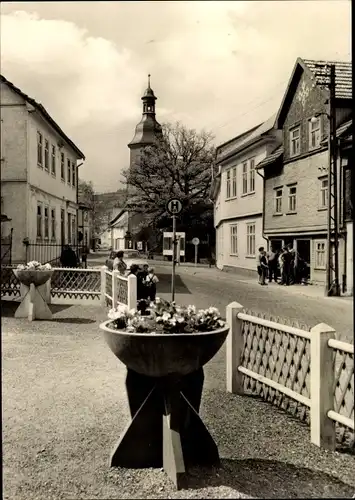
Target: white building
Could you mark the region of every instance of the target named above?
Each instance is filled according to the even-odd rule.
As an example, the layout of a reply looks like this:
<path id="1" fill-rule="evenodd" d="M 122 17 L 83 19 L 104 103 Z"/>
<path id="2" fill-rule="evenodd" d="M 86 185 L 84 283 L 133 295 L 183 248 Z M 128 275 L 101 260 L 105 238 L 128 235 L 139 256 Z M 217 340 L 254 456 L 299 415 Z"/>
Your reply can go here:
<path id="1" fill-rule="evenodd" d="M 266 241 L 263 237 L 263 177 L 255 171 L 255 166 L 270 153 L 281 140 L 274 128 L 275 115 L 262 124 L 217 147 L 216 163 L 219 171 L 213 182 L 211 195 L 214 201 L 214 220 L 216 231 L 216 264 L 219 269 L 231 268 L 252 271 L 256 271 L 256 264 L 255 260 L 258 247 L 262 246 L 266 247 Z"/>
<path id="2" fill-rule="evenodd" d="M 27 95 L 1 75 L 1 193 L 4 213 L 12 219 L 13 235 L 13 249 L 12 258 L 13 262 L 23 262 L 27 257 L 35 258 L 40 256 L 43 260 L 49 260 L 49 252 L 43 252 L 44 247 L 53 249 L 56 254 L 61 243 L 75 244 L 77 237 L 77 186 L 79 162 L 85 159 L 84 155 L 47 112 L 43 106 Z M 31 244 L 26 246 L 24 240 Z"/>

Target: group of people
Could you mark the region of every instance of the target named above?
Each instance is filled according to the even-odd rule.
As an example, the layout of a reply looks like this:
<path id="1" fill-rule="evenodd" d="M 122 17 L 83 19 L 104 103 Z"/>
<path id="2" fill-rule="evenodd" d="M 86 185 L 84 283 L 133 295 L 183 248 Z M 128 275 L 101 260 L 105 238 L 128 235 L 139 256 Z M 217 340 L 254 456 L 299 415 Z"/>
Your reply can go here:
<path id="1" fill-rule="evenodd" d="M 142 269 L 136 264 L 131 264 L 129 271 L 129 275 L 135 275 L 137 278 L 137 300 L 141 300 L 143 299 L 147 300 L 154 301 L 156 297 L 156 290 L 157 284 L 159 280 L 155 273 L 154 269 L 146 264 L 143 265 Z M 113 270 L 117 270 L 121 275 L 126 275 L 127 271 L 127 264 L 123 261 L 124 252 L 119 250 L 116 254 L 113 260 Z"/>
<path id="2" fill-rule="evenodd" d="M 267 285 L 266 280 L 268 280 L 271 284 L 272 280 L 281 285 L 289 286 L 295 283 L 307 284 L 308 270 L 308 265 L 296 252 L 290 244 L 285 246 L 278 252 L 271 248 L 267 253 L 263 247 L 260 247 L 257 257 L 257 268 L 260 285 Z"/>

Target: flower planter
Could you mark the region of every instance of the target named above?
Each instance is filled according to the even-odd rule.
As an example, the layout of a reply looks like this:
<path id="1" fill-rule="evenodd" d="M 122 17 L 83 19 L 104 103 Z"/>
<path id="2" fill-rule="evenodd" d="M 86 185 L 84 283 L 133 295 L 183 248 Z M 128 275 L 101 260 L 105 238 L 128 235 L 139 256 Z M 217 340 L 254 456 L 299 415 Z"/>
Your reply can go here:
<path id="1" fill-rule="evenodd" d="M 48 320 L 52 318 L 52 314 L 45 300 L 44 294 L 39 291 L 39 287 L 45 284 L 50 278 L 53 272 L 52 270 L 46 270 L 24 269 L 26 270 L 13 269 L 14 274 L 24 287 L 24 295 L 21 303 L 15 313 L 15 318 L 27 318 L 31 321 L 35 319 L 43 319 Z"/>
<path id="2" fill-rule="evenodd" d="M 187 486 L 186 477 L 186 468 L 190 465 L 219 465 L 219 456 L 217 447 L 198 414 L 202 393 L 204 376 L 202 367 L 219 351 L 227 336 L 229 328 L 226 326 L 220 329 L 204 333 L 161 334 L 147 333 L 130 333 L 110 328 L 111 319 L 100 325 L 107 343 L 114 354 L 127 368 L 126 385 L 132 420 L 117 444 L 111 458 L 111 465 L 130 468 L 163 467 L 178 489 Z"/>

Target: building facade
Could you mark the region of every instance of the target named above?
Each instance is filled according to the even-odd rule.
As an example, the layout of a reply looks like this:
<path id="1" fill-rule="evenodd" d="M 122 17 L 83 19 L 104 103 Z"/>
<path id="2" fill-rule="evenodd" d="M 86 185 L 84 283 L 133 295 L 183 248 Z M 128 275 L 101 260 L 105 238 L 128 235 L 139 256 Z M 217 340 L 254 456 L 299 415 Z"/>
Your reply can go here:
<path id="1" fill-rule="evenodd" d="M 259 163 L 281 142 L 279 133 L 274 129 L 275 115 L 265 122 L 218 147 L 216 153 L 217 175 L 213 182 L 212 189 L 212 196 L 214 203 L 214 220 L 216 232 L 216 264 L 219 269 L 226 269 L 231 268 L 256 272 L 256 265 L 255 261 L 258 248 L 266 245 L 266 241 L 263 237 L 263 180 L 261 174 L 255 170 L 255 166 Z"/>
<path id="2" fill-rule="evenodd" d="M 264 182 L 264 235 L 275 250 L 286 244 L 291 244 L 301 258 L 309 264 L 310 281 L 324 285 L 326 277 L 328 184 L 328 173 L 329 157 L 326 141 L 329 131 L 327 114 L 328 90 L 319 86 L 315 71 L 317 61 L 297 59 L 296 63 L 288 86 L 276 118 L 276 127 L 282 131 L 282 145 L 256 166 L 258 170 L 263 170 Z M 336 124 L 338 128 L 348 121 L 352 114 L 351 63 L 335 63 L 336 73 Z M 341 212 L 339 212 L 341 235 L 339 243 L 339 276 L 346 274 L 345 254 L 346 244 L 346 230 Z M 340 180 L 343 176 L 343 168 L 339 160 L 339 187 L 338 198 L 342 199 L 341 184 Z"/>
<path id="3" fill-rule="evenodd" d="M 1 131 L 2 141 L 1 164 L 2 173 L 1 192 L 4 212 L 12 221 L 13 233 L 12 262 L 23 262 L 27 257 L 26 249 L 28 244 L 36 246 L 46 245 L 77 244 L 77 184 L 79 163 L 85 159 L 84 155 L 53 120 L 43 106 L 28 96 L 1 75 Z"/>

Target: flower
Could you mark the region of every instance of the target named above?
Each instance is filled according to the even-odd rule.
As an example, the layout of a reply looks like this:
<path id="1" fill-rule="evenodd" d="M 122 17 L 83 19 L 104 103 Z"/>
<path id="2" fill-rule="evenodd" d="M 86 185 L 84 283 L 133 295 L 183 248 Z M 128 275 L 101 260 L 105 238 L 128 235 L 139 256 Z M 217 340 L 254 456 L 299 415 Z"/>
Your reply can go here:
<path id="1" fill-rule="evenodd" d="M 115 308 L 111 309 L 108 314 L 108 318 L 112 320 L 111 327 L 118 329 L 122 329 L 131 333 L 153 333 L 157 334 L 172 333 L 193 333 L 213 331 L 224 327 L 225 323 L 222 319 L 219 310 L 212 306 L 206 309 L 200 309 L 197 311 L 194 305 L 184 306 L 178 305 L 174 302 L 169 302 L 160 298 L 156 298 L 154 302 L 140 301 L 137 305 L 137 310 L 129 310 L 127 306 L 120 304 Z"/>
<path id="2" fill-rule="evenodd" d="M 22 271 L 27 270 L 46 271 L 51 270 L 52 266 L 48 263 L 47 263 L 43 265 L 39 262 L 37 261 L 31 261 L 26 264 L 19 264 L 16 269 Z"/>

